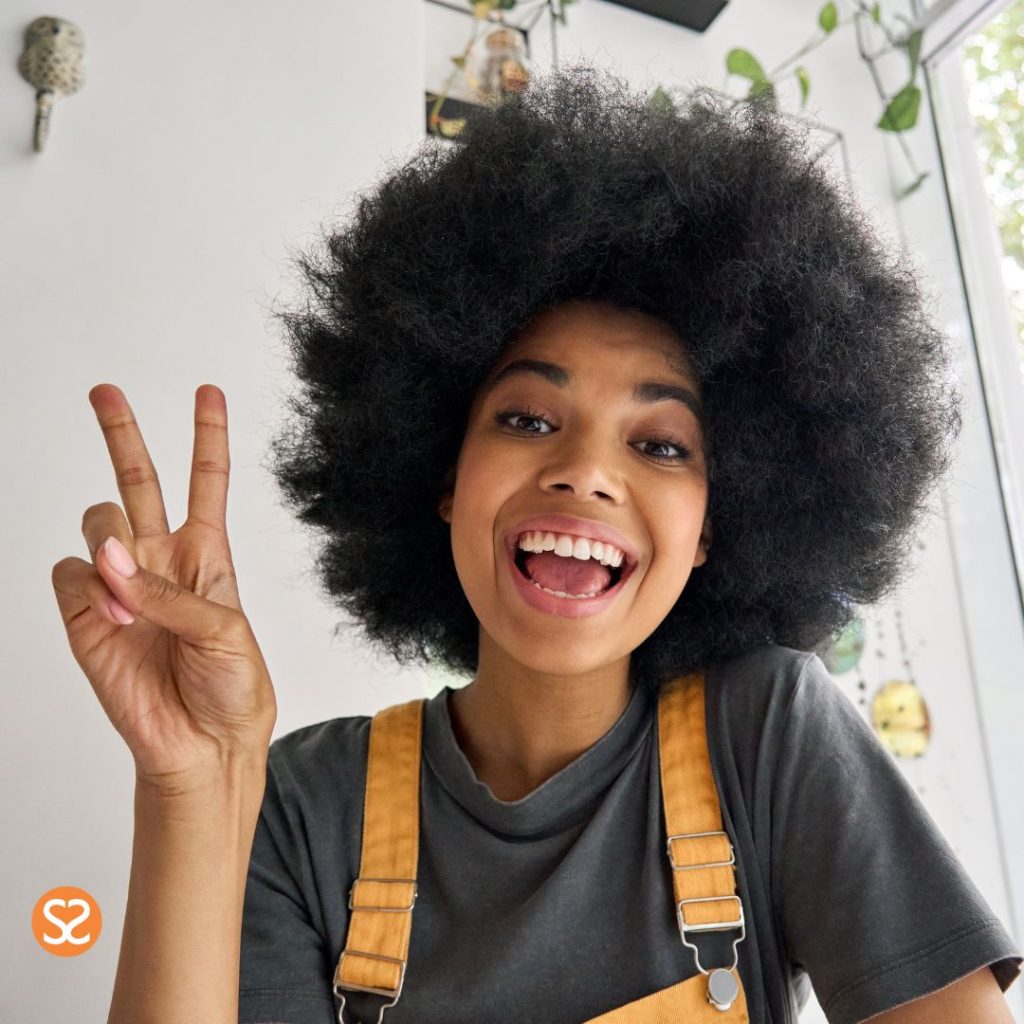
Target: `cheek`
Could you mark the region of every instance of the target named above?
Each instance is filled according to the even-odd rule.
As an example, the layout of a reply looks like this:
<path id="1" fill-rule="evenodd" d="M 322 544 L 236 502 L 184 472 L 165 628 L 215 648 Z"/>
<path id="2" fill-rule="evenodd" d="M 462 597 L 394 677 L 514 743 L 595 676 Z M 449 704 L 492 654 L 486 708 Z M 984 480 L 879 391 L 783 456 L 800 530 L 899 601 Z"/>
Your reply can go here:
<path id="1" fill-rule="evenodd" d="M 488 461 L 478 447 L 466 447 L 461 454 L 453 497 L 454 513 L 461 519 L 471 519 L 479 515 L 481 503 L 486 502 L 489 491 L 489 470 Z"/>
<path id="2" fill-rule="evenodd" d="M 652 527 L 653 569 L 668 579 L 675 579 L 691 571 L 699 543 L 704 518 L 706 493 L 702 487 L 687 488 L 686 493 L 651 507 L 648 514 L 648 521 Z"/>
<path id="3" fill-rule="evenodd" d="M 495 458 L 489 456 L 483 444 L 464 447 L 460 460 L 453 497 L 451 520 L 453 553 L 460 576 L 487 570 L 486 560 L 493 561 L 494 538 L 496 523 L 510 483 L 509 475 Z"/>
<path id="4" fill-rule="evenodd" d="M 465 441 L 460 457 L 454 500 L 461 503 L 464 512 L 477 513 L 484 508 L 493 509 L 503 500 L 503 496 L 516 488 L 519 476 L 515 460 L 509 458 L 507 450 L 496 444 L 488 444 L 485 439 L 476 438 Z"/>

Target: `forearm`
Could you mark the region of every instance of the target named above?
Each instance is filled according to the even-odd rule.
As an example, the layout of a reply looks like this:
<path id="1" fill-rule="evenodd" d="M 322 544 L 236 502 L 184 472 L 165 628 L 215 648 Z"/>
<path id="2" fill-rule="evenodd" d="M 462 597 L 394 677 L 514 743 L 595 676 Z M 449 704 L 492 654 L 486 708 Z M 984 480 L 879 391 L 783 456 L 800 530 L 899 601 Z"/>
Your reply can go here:
<path id="1" fill-rule="evenodd" d="M 108 1024 L 237 1024 L 237 1013 L 241 923 L 246 879 L 254 834 L 265 787 L 266 756 L 228 761 L 221 775 L 173 796 L 137 780 L 135 795 L 135 827 L 129 888 L 121 946 Z"/>

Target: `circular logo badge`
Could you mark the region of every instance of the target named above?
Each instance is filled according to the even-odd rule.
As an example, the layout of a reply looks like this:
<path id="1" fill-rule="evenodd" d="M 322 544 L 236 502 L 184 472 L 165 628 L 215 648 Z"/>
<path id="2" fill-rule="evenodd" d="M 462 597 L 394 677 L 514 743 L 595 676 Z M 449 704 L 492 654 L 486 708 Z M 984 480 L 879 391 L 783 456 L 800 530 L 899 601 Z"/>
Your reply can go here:
<path id="1" fill-rule="evenodd" d="M 35 904 L 32 915 L 32 929 L 37 942 L 46 951 L 57 956 L 76 956 L 87 951 L 94 945 L 102 930 L 102 917 L 98 903 L 87 891 L 73 886 L 58 886 L 44 893 Z"/>

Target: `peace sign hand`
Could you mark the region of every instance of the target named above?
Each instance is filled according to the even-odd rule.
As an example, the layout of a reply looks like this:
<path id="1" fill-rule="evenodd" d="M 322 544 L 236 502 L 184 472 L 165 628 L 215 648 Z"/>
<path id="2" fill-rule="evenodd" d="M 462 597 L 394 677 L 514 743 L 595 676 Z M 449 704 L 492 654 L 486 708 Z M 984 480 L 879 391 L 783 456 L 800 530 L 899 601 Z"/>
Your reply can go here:
<path id="1" fill-rule="evenodd" d="M 106 441 L 125 511 L 111 501 L 88 507 L 81 528 L 93 561 L 70 556 L 53 565 L 52 582 L 73 655 L 90 682 L 107 715 L 134 755 L 137 777 L 171 793 L 202 785 L 222 770 L 225 758 L 238 754 L 265 757 L 277 714 L 275 694 L 264 659 L 240 603 L 225 525 L 229 464 L 226 403 L 223 393 L 212 384 L 198 387 L 195 397 L 195 431 L 187 517 L 182 527 L 170 534 L 158 478 L 131 409 L 120 389 L 99 383 L 88 394 Z M 110 536 L 121 542 L 138 568 L 130 576 L 121 575 L 103 543 Z M 135 617 L 131 624 L 122 624 L 110 606 L 114 598 Z"/>

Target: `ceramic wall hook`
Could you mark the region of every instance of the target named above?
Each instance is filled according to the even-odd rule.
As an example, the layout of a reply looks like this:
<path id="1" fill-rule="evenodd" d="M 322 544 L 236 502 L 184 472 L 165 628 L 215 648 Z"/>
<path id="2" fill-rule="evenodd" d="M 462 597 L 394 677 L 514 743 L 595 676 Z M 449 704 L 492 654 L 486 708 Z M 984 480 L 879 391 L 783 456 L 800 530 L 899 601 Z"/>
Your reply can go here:
<path id="1" fill-rule="evenodd" d="M 36 112 L 33 145 L 36 152 L 43 151 L 48 133 L 51 112 L 56 96 L 75 93 L 85 81 L 83 64 L 84 38 L 80 28 L 65 19 L 43 16 L 32 21 L 25 31 L 24 48 L 18 63 L 18 69 L 23 78 L 36 88 Z"/>

